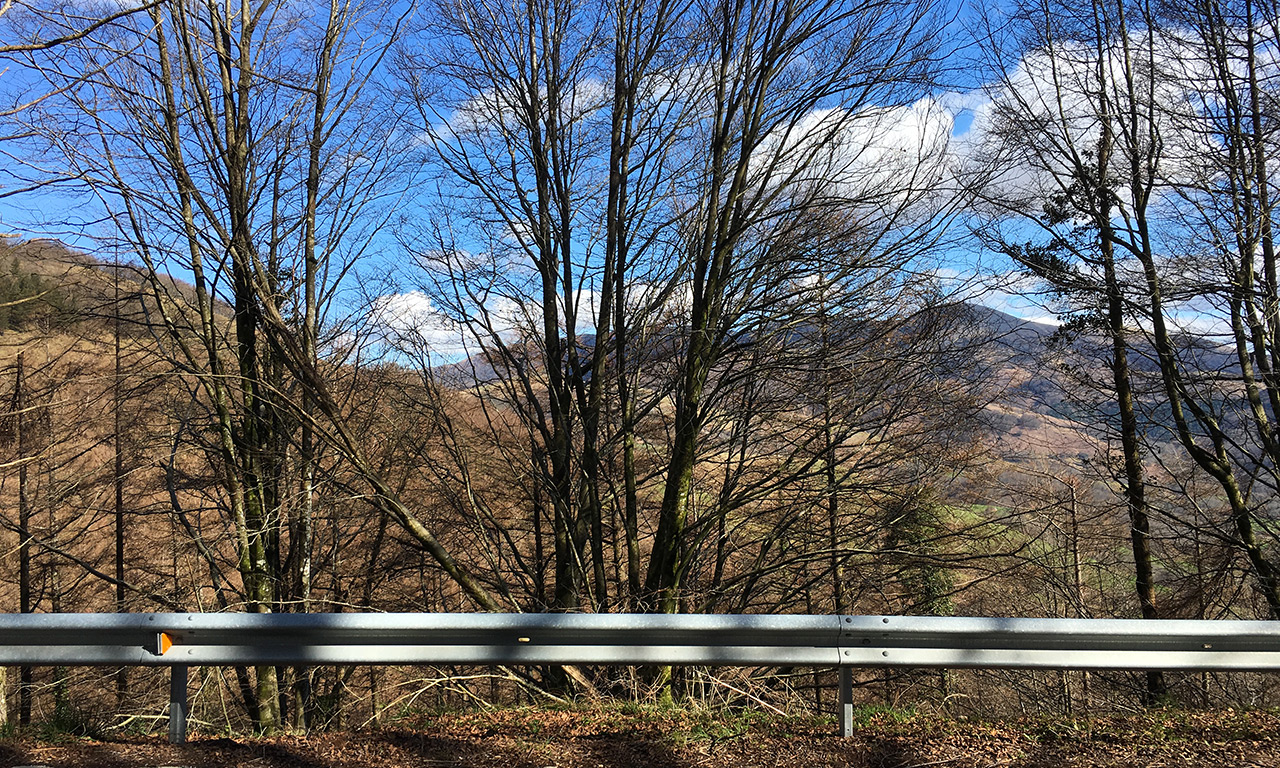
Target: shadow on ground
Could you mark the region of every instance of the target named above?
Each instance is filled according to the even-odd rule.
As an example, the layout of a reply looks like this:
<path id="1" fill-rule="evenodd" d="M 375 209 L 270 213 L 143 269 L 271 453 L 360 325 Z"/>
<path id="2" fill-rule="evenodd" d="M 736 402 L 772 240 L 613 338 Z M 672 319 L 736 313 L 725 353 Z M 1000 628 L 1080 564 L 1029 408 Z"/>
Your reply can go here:
<path id="1" fill-rule="evenodd" d="M 483 718 L 426 720 L 410 728 L 263 739 L 202 738 L 181 746 L 168 745 L 160 737 L 112 741 L 70 739 L 50 744 L 28 736 L 0 739 L 0 768 L 37 764 L 55 768 L 156 768 L 167 765 L 194 768 L 429 768 L 441 766 L 484 768 L 809 768 L 846 765 L 850 768 L 973 768 L 997 765 L 1013 768 L 1107 768 L 1132 765 L 1219 768 L 1280 768 L 1280 717 L 1267 713 L 1208 727 L 1193 723 L 1174 733 L 1138 728 L 1144 721 L 1119 721 L 1101 728 L 1047 730 L 1033 721 L 989 724 L 921 720 L 889 727 L 861 727 L 851 739 L 838 739 L 821 727 L 789 731 L 762 728 L 690 738 L 693 729 L 680 730 L 679 717 L 662 728 L 631 722 L 591 723 L 573 716 L 547 715 L 535 726 L 526 719 L 515 725 Z"/>

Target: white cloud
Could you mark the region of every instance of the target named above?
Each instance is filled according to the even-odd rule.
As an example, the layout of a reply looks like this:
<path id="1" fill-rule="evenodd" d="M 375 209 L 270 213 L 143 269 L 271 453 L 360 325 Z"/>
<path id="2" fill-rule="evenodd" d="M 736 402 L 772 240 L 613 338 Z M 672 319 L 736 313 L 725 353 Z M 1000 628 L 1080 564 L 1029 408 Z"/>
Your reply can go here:
<path id="1" fill-rule="evenodd" d="M 1141 153 L 1153 146 L 1161 188 L 1212 177 L 1222 147 L 1213 129 L 1206 126 L 1206 113 L 1222 111 L 1212 95 L 1220 88 L 1201 48 L 1190 31 L 1166 27 L 1153 40 L 1134 34 L 1127 49 L 1113 39 L 1100 55 L 1095 45 L 1066 40 L 1026 53 L 1002 78 L 977 91 L 943 97 L 944 104 L 972 115 L 972 122 L 952 148 L 971 184 L 982 179 L 987 195 L 1010 210 L 1039 210 L 1041 203 L 1074 182 L 1077 167 L 1094 167 L 1102 123 L 1099 117 L 1099 94 L 1106 94 L 1116 134 L 1110 171 L 1122 180 L 1128 173 L 1129 156 L 1125 152 L 1122 130 L 1136 124 Z M 1139 113 L 1136 120 L 1124 113 L 1132 84 Z M 1126 185 L 1116 184 L 1114 189 L 1125 203 Z M 1280 74 L 1275 62 L 1263 66 L 1274 74 Z M 1276 52 L 1268 51 L 1261 58 L 1272 62 Z"/>
<path id="2" fill-rule="evenodd" d="M 907 105 L 866 108 L 854 113 L 841 108 L 815 110 L 769 136 L 759 149 L 753 170 L 765 184 L 778 183 L 784 179 L 803 189 L 821 189 L 824 194 L 873 211 L 887 211 L 914 204 L 944 188 L 951 177 L 949 150 L 956 111 L 937 98 L 927 97 Z"/>
<path id="3" fill-rule="evenodd" d="M 455 107 L 442 124 L 438 125 L 434 133 L 439 136 L 475 137 L 494 132 L 506 132 L 523 133 L 522 125 L 524 118 L 521 113 L 527 110 L 534 94 L 514 89 L 489 88 L 476 93 Z M 607 85 L 597 77 L 585 77 L 567 88 L 561 101 L 557 121 L 560 126 L 569 126 L 587 119 L 599 111 L 607 102 L 609 94 Z M 536 95 L 541 105 L 546 108 L 548 94 L 544 86 L 540 86 Z"/>
<path id="4" fill-rule="evenodd" d="M 420 290 L 379 297 L 374 303 L 370 313 L 369 323 L 378 339 L 394 348 L 424 354 L 442 361 L 450 361 L 464 358 L 468 353 L 468 338 L 459 324 L 437 309 L 431 298 Z"/>

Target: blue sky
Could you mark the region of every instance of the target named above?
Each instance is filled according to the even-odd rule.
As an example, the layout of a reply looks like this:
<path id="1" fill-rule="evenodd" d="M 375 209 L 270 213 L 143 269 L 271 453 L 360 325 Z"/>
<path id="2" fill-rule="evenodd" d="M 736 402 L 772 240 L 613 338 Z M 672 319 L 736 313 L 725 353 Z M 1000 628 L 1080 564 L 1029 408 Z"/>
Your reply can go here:
<path id="1" fill-rule="evenodd" d="M 115 254 L 105 252 L 96 236 L 109 235 L 110 225 L 102 221 L 102 211 L 92 198 L 51 189 L 12 194 L 26 170 L 9 158 L 0 159 L 0 195 L 9 190 L 10 195 L 0 198 L 0 232 L 18 234 L 24 238 L 53 237 L 104 259 L 111 259 Z M 948 74 L 954 81 L 947 86 L 952 103 L 963 105 L 965 93 L 976 93 L 982 84 L 983 74 L 970 66 L 972 57 L 962 49 L 956 56 Z M 983 257 L 972 246 L 954 241 L 942 261 L 944 270 L 954 273 L 957 281 L 967 282 Z M 1015 295 L 999 293 L 973 294 L 974 298 L 987 304 L 1025 317 L 1040 318 L 1045 316 L 1043 309 Z M 952 26 L 957 32 L 980 17 L 994 12 L 992 4 L 956 3 L 947 8 L 953 19 Z M 961 106 L 952 106 L 950 118 L 954 118 L 953 135 L 964 141 L 975 118 L 974 112 Z M 389 234 L 376 250 L 384 253 L 383 260 L 398 249 Z M 24 75 L 11 69 L 2 76 L 8 80 L 0 85 L 16 85 Z"/>

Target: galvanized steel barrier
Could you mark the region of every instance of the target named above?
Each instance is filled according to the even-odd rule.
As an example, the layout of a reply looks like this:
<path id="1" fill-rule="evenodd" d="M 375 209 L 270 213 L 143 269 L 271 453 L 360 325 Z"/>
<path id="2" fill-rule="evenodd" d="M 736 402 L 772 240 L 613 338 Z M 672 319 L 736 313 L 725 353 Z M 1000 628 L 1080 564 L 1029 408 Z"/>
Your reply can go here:
<path id="1" fill-rule="evenodd" d="M 801 615 L 500 614 L 221 614 L 0 614 L 0 665 L 171 666 L 170 740 L 186 740 L 187 676 L 189 666 L 383 664 L 445 664 L 488 665 L 556 664 L 839 667 L 842 734 L 852 734 L 852 667 L 889 667 L 1223 670 L 1280 670 L 1280 621 L 1123 620 Z"/>

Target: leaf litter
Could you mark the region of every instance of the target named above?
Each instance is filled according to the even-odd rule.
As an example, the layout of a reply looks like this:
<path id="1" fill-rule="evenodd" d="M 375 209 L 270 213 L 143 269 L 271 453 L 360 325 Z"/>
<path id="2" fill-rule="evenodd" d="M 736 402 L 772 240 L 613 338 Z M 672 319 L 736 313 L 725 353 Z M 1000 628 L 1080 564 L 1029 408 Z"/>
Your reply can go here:
<path id="1" fill-rule="evenodd" d="M 1033 717 L 999 720 L 962 720 L 926 713 L 871 717 L 859 722 L 852 739 L 837 738 L 831 718 L 782 717 L 764 713 L 721 713 L 703 709 L 619 708 L 550 709 L 522 708 L 466 713 L 414 714 L 381 729 L 258 738 L 195 735 L 187 745 L 170 745 L 160 736 L 99 740 L 68 738 L 51 743 L 23 733 L 0 740 L 0 766 L 39 765 L 51 768 L 155 768 L 159 766 L 259 768 L 390 768 L 472 766 L 479 768 L 806 768 L 813 766 L 849 766 L 853 768 L 1084 768 L 1144 765 L 1154 768 L 1280 768 L 1280 712 L 1157 710 L 1143 715 L 1084 718 Z"/>

